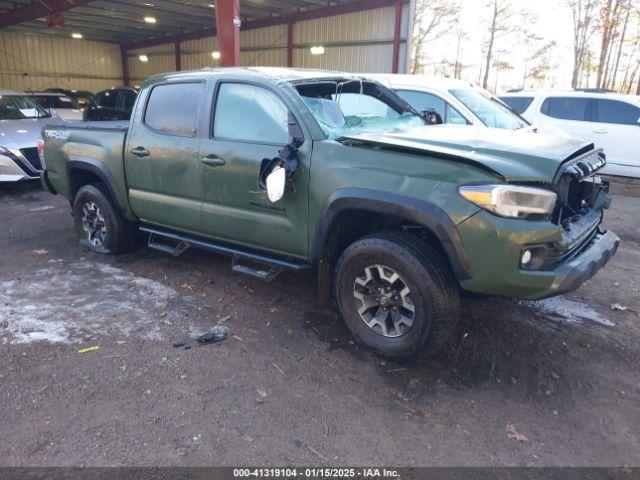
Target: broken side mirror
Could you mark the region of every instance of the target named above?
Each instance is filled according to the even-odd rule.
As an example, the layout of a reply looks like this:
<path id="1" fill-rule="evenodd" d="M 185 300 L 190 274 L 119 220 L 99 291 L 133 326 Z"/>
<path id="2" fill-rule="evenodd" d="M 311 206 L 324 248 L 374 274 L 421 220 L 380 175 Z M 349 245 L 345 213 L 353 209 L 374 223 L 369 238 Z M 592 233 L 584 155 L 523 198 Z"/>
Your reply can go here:
<path id="1" fill-rule="evenodd" d="M 270 202 L 274 203 L 278 201 L 283 197 L 286 183 L 286 170 L 277 164 L 266 177 L 266 189 L 268 198 Z"/>

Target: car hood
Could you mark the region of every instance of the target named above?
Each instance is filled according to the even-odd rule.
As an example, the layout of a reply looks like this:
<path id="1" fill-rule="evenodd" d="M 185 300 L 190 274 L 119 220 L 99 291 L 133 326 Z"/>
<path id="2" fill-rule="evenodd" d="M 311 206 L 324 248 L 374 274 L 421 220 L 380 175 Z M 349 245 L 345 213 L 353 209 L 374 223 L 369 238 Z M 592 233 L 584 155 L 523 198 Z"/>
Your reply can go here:
<path id="1" fill-rule="evenodd" d="M 437 126 L 423 126 L 405 130 L 376 133 L 361 133 L 343 136 L 338 140 L 345 144 L 389 149 L 440 157 L 473 164 L 497 174 L 510 182 L 544 182 L 551 183 L 561 163 L 580 150 L 594 148 L 589 142 L 565 136 L 558 136 L 532 132 L 528 129 L 514 130 L 494 129 L 469 126 L 439 125 Z"/>
<path id="2" fill-rule="evenodd" d="M 51 117 L 48 118 L 41 118 L 14 120 L 0 120 L 0 147 L 4 147 L 8 149 L 16 149 L 36 146 L 38 141 L 41 137 L 42 128 L 47 125 L 57 125 L 63 122 L 59 119 Z"/>

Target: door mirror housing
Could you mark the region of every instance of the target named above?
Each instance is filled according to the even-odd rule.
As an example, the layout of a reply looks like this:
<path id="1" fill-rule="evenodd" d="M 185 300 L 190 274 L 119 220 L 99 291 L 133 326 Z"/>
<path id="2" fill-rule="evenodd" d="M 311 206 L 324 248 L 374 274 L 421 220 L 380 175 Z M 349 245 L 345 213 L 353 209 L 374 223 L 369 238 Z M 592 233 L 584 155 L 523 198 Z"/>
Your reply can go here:
<path id="1" fill-rule="evenodd" d="M 283 197 L 286 183 L 286 170 L 277 164 L 266 177 L 266 190 L 269 201 L 273 203 L 278 202 Z"/>

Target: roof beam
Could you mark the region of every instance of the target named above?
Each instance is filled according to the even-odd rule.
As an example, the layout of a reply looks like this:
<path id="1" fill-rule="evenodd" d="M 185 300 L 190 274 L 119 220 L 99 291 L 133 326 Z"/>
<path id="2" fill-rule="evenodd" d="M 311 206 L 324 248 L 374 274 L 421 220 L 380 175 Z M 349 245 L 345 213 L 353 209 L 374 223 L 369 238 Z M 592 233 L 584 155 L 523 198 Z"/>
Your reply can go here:
<path id="1" fill-rule="evenodd" d="M 241 31 L 267 27 L 332 16 L 345 14 L 391 6 L 395 6 L 398 2 L 402 4 L 410 2 L 407 0 L 357 0 L 352 2 L 333 5 L 322 8 L 318 8 L 296 12 L 291 14 L 258 19 L 246 22 L 241 25 Z M 127 50 L 139 48 L 144 48 L 171 43 L 178 41 L 183 41 L 192 40 L 216 36 L 216 28 L 204 28 L 199 30 L 184 33 L 180 35 L 172 36 L 168 36 L 133 42 L 123 46 Z"/>
<path id="2" fill-rule="evenodd" d="M 94 0 L 41 0 L 7 11 L 0 14 L 0 29 L 44 17 L 55 12 L 63 12 L 71 9 L 75 7 L 87 4 Z"/>

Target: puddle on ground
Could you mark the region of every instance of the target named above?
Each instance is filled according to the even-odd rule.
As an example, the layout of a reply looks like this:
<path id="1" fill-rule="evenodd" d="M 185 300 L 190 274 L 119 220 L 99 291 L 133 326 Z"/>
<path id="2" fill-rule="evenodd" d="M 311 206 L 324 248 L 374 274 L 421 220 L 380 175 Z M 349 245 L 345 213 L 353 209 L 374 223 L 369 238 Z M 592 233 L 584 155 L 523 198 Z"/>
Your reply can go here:
<path id="1" fill-rule="evenodd" d="M 521 304 L 543 315 L 549 320 L 557 322 L 564 322 L 575 325 L 582 325 L 585 320 L 594 322 L 607 327 L 615 327 L 614 323 L 607 319 L 583 302 L 572 300 L 562 297 L 554 297 L 549 299 L 538 301 L 523 301 Z"/>
<path id="2" fill-rule="evenodd" d="M 44 341 L 55 343 L 72 343 L 82 341 L 84 335 L 109 334 L 114 333 L 126 336 L 134 332 L 147 339 L 163 340 L 159 314 L 165 310 L 168 301 L 177 296 L 176 291 L 156 281 L 136 276 L 130 272 L 112 266 L 86 261 L 77 261 L 69 264 L 56 263 L 51 266 L 23 276 L 17 279 L 0 282 L 0 342 L 14 344 Z M 166 319 L 171 317 L 170 312 L 166 312 Z"/>

